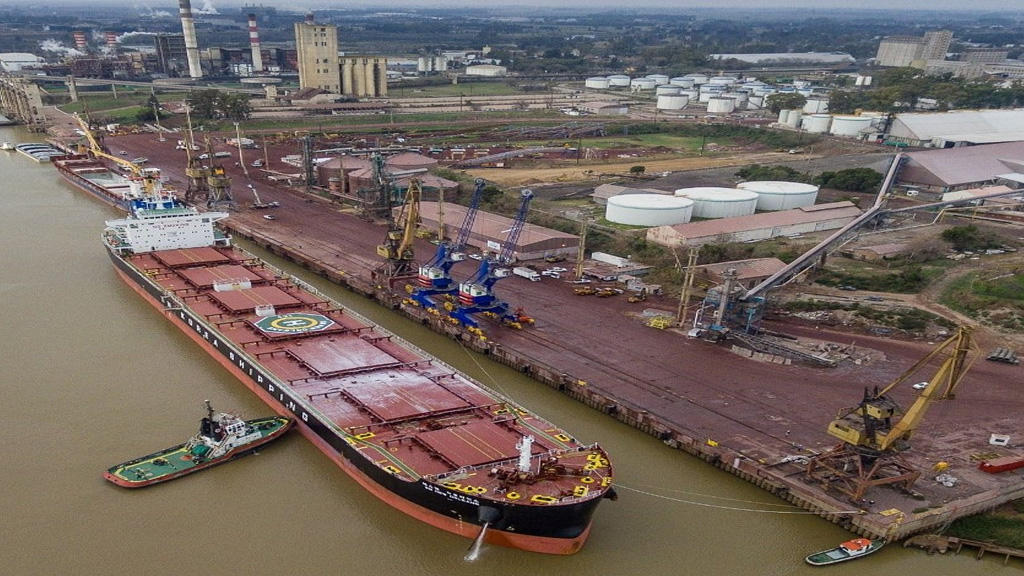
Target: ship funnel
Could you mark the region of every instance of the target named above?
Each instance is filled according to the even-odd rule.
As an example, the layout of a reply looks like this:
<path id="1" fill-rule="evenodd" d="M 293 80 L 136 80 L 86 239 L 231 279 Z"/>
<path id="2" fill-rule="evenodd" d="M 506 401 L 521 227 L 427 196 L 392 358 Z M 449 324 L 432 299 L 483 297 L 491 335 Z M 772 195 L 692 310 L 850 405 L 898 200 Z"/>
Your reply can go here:
<path id="1" fill-rule="evenodd" d="M 252 64 L 254 72 L 263 72 L 263 67 L 261 49 L 259 35 L 257 26 L 256 15 L 249 13 L 248 18 L 249 36 L 252 54 Z"/>
<path id="2" fill-rule="evenodd" d="M 197 79 L 202 77 L 202 72 L 199 57 L 199 51 L 196 36 L 194 22 L 190 4 L 190 0 L 179 0 L 179 10 L 183 33 L 190 78 Z"/>

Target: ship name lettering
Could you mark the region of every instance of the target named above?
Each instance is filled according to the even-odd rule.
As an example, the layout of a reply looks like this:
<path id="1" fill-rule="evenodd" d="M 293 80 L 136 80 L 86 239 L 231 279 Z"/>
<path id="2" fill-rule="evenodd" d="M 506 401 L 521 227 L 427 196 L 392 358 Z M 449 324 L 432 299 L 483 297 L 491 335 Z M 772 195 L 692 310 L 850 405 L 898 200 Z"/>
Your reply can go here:
<path id="1" fill-rule="evenodd" d="M 306 412 L 302 412 L 301 414 L 301 418 L 304 422 L 308 422 L 309 420 L 308 414 Z"/>
<path id="2" fill-rule="evenodd" d="M 293 401 L 289 400 L 287 407 L 290 411 L 294 412 L 297 408 L 296 404 Z"/>
<path id="3" fill-rule="evenodd" d="M 259 374 L 256 377 L 257 382 L 262 384 L 263 382 L 263 376 Z"/>
<path id="4" fill-rule="evenodd" d="M 229 352 L 229 358 L 232 362 L 233 361 L 235 360 L 235 356 L 234 352 Z"/>
<path id="5" fill-rule="evenodd" d="M 450 492 L 428 483 L 422 483 L 422 486 L 427 490 L 443 496 L 451 500 L 458 501 L 477 506 L 480 504 L 479 500 L 460 494 Z"/>
<path id="6" fill-rule="evenodd" d="M 267 389 L 270 392 L 275 392 L 275 386 L 272 384 L 268 384 Z"/>
<path id="7" fill-rule="evenodd" d="M 215 338 L 212 342 L 214 346 L 215 347 L 219 347 L 219 341 L 216 339 Z"/>

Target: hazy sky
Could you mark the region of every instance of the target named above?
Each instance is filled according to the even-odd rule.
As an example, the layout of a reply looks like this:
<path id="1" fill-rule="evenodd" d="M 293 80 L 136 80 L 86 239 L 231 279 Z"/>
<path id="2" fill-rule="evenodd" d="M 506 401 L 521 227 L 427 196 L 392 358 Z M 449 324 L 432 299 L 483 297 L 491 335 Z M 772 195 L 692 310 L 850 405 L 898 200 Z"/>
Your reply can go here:
<path id="1" fill-rule="evenodd" d="M 687 9 L 692 8 L 747 8 L 762 9 L 799 8 L 824 10 L 835 9 L 938 10 L 987 10 L 1017 12 L 1024 11 L 1024 0 L 724 0 L 336 0 L 191 0 L 194 7 L 200 7 L 205 4 L 232 9 L 244 5 L 264 5 L 299 11 L 314 9 L 377 6 L 383 11 L 394 11 L 406 8 L 447 8 L 459 6 L 469 6 L 508 9 L 515 14 L 514 6 L 533 6 L 585 11 L 639 8 Z M 40 6 L 52 4 L 81 5 L 83 0 L 0 0 L 1 7 Z M 157 10 L 177 9 L 177 0 L 130 0 L 122 4 Z M 118 4 L 117 0 L 89 0 L 89 5 Z"/>

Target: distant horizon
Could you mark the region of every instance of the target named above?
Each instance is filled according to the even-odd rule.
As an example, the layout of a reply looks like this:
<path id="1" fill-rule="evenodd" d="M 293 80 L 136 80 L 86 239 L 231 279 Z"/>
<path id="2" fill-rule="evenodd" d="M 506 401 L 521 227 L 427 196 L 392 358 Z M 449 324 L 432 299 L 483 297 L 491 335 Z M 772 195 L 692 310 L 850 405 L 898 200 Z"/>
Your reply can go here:
<path id="1" fill-rule="evenodd" d="M 521 7 L 540 8 L 542 13 L 577 11 L 582 14 L 609 11 L 624 12 L 658 10 L 677 12 L 695 9 L 712 9 L 717 12 L 733 10 L 795 10 L 856 12 L 861 11 L 966 12 L 1018 13 L 1024 10 L 1024 0 L 975 0 L 967 4 L 961 0 L 856 0 L 670 0 L 634 0 L 625 5 L 621 0 L 563 0 L 553 7 L 549 0 L 447 0 L 443 3 L 436 0 L 390 0 L 385 7 L 377 0 L 341 0 L 327 2 L 320 0 L 304 3 L 281 0 L 260 0 L 257 5 L 247 0 L 190 0 L 195 9 L 213 13 L 222 8 L 234 10 L 246 6 L 257 8 L 263 6 L 294 12 L 378 8 L 380 12 L 396 12 L 404 10 L 440 10 L 462 8 L 476 8 L 491 11 L 512 12 Z M 0 8 L 64 6 L 81 6 L 81 0 L 0 0 Z M 131 3 L 131 8 L 141 12 L 148 10 L 177 10 L 177 0 L 147 0 Z M 125 7 L 124 3 L 113 0 L 100 0 L 89 3 L 91 8 L 107 6 Z"/>

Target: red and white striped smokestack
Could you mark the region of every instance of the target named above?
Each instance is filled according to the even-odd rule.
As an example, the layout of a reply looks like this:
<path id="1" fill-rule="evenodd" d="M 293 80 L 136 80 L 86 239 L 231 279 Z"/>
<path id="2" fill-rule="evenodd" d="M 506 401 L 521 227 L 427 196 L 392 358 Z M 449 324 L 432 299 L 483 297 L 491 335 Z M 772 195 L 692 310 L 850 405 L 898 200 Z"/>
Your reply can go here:
<path id="1" fill-rule="evenodd" d="M 87 43 L 86 33 L 83 31 L 74 31 L 73 36 L 75 43 L 76 48 L 81 51 L 86 51 L 88 46 Z"/>
<path id="2" fill-rule="evenodd" d="M 194 79 L 202 78 L 202 73 L 199 57 L 199 51 L 196 36 L 194 22 L 191 10 L 190 0 L 179 0 L 179 10 L 182 26 L 187 59 L 189 68 L 190 77 Z"/>
<path id="3" fill-rule="evenodd" d="M 112 31 L 107 31 L 105 34 L 106 44 L 110 49 L 116 49 L 117 43 L 117 34 Z"/>
<path id="4" fill-rule="evenodd" d="M 256 18 L 255 14 L 248 14 L 249 37 L 251 46 L 252 56 L 252 64 L 254 72 L 263 72 L 263 67 L 261 50 Z"/>

